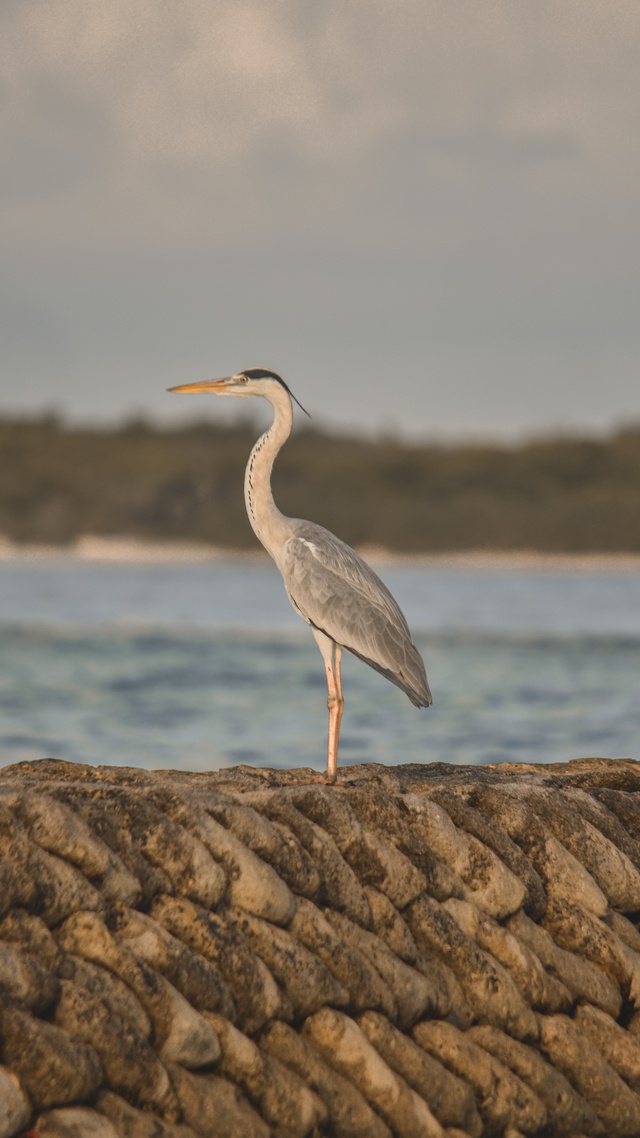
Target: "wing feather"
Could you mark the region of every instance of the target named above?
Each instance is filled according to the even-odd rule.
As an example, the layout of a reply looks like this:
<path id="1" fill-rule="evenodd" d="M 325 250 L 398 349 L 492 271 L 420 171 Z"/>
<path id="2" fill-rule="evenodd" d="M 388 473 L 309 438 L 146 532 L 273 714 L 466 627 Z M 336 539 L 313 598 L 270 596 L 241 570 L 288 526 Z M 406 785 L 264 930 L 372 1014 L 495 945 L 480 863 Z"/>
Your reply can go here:
<path id="1" fill-rule="evenodd" d="M 432 700 L 422 659 L 412 640 L 405 617 L 392 595 L 374 571 L 348 546 L 322 527 L 309 522 L 297 522 L 295 532 L 284 544 L 280 559 L 280 565 L 288 595 L 294 607 L 306 621 L 401 687 L 417 706 L 428 706 Z"/>

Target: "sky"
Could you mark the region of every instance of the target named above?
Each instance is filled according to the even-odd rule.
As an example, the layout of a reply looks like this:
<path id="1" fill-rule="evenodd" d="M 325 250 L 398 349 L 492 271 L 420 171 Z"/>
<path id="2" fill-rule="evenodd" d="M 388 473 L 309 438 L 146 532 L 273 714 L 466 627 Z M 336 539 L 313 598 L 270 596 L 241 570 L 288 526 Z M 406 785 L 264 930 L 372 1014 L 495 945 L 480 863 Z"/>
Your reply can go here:
<path id="1" fill-rule="evenodd" d="M 168 422 L 199 416 L 226 418 L 233 401 L 167 395 L 169 386 L 264 365 L 281 373 L 318 424 L 345 431 L 447 439 L 477 436 L 511 439 L 548 432 L 603 432 L 640 419 L 640 4 L 633 0 L 282 0 L 3 0 L 0 10 L 0 414 L 55 410 L 75 421 L 115 422 L 140 414 Z"/>

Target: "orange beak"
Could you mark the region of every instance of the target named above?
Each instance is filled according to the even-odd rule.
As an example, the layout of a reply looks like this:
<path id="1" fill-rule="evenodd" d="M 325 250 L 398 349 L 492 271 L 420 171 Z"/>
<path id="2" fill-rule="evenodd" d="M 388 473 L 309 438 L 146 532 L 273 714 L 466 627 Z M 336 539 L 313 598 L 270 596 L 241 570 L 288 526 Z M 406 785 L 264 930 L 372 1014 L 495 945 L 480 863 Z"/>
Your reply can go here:
<path id="1" fill-rule="evenodd" d="M 185 393 L 213 392 L 214 393 L 222 391 L 229 382 L 230 376 L 216 379 L 203 381 L 172 387 L 166 390 L 170 392 Z"/>

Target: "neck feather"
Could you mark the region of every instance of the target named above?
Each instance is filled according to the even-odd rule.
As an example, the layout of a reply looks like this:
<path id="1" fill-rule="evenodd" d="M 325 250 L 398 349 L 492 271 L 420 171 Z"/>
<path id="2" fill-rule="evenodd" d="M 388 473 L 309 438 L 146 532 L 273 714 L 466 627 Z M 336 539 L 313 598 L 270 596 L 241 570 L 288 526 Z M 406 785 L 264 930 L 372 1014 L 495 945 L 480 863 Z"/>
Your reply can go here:
<path id="1" fill-rule="evenodd" d="M 247 463 L 244 482 L 245 503 L 251 525 L 258 538 L 277 563 L 282 544 L 290 532 L 287 518 L 278 510 L 273 499 L 271 487 L 271 474 L 276 456 L 291 433 L 293 419 L 291 398 L 285 388 L 279 388 L 267 397 L 274 410 L 274 417 L 271 426 L 257 441 Z"/>

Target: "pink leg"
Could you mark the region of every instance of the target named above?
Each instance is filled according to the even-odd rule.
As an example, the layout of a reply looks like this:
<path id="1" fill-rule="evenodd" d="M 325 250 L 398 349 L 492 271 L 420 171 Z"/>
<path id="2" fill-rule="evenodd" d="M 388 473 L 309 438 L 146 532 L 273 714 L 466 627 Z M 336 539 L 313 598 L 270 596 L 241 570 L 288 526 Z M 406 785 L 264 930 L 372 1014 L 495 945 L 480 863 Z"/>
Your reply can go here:
<path id="1" fill-rule="evenodd" d="M 343 650 L 335 644 L 331 659 L 325 659 L 325 664 L 328 692 L 328 704 L 329 716 L 327 769 L 326 782 L 333 783 L 337 780 L 337 763 L 339 736 L 344 703 L 342 692 L 340 668 L 342 651 Z"/>
<path id="2" fill-rule="evenodd" d="M 327 681 L 328 697 L 327 701 L 329 713 L 327 768 L 325 782 L 330 783 L 335 783 L 337 775 L 337 765 L 338 745 L 341 721 L 344 703 L 342 692 L 340 668 L 343 649 L 324 633 L 312 627 L 312 633 L 324 660 Z"/>

